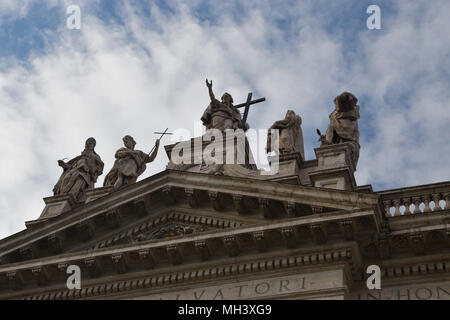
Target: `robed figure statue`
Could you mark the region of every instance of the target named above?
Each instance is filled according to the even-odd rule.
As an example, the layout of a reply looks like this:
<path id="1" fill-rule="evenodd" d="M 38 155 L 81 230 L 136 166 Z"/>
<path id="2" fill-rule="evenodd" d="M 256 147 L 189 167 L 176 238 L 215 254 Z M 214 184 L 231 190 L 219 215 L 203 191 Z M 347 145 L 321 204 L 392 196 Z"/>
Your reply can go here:
<path id="1" fill-rule="evenodd" d="M 360 108 L 357 104 L 358 100 L 352 93 L 344 92 L 334 99 L 335 109 L 330 115 L 330 123 L 327 129 L 325 138 L 322 142 L 326 144 L 337 144 L 346 142 L 351 144 L 353 155 L 356 164 L 357 160 L 358 162 L 360 149 L 359 138 L 358 119 L 361 117 L 359 112 Z"/>
<path id="2" fill-rule="evenodd" d="M 274 141 L 272 141 L 272 136 L 271 129 L 275 129 L 279 130 L 278 134 L 279 140 L 279 145 L 278 149 L 280 155 L 292 153 L 300 153 L 304 161 L 304 148 L 303 135 L 301 126 L 302 122 L 302 118 L 296 114 L 293 110 L 288 110 L 286 114 L 285 119 L 277 121 L 269 128 L 268 133 L 266 152 L 276 151 L 277 150 L 272 150 L 275 145 Z"/>
<path id="3" fill-rule="evenodd" d="M 115 154 L 116 159 L 112 169 L 105 178 L 104 182 L 104 186 L 112 186 L 116 189 L 136 182 L 138 177 L 146 170 L 146 163 L 152 162 L 155 158 L 157 154 L 159 146 L 159 139 L 156 141 L 154 150 L 150 155 L 138 150 L 134 150 L 136 143 L 132 136 L 127 135 L 123 139 L 124 147 L 119 149 Z"/>
<path id="4" fill-rule="evenodd" d="M 67 162 L 59 159 L 58 164 L 63 168 L 63 172 L 53 190 L 54 195 L 72 194 L 76 201 L 80 202 L 85 200 L 85 191 L 89 189 L 93 189 L 98 177 L 103 173 L 104 164 L 98 154 L 94 150 L 96 145 L 96 141 L 93 137 L 86 139 L 85 148 L 80 155 Z"/>
<path id="5" fill-rule="evenodd" d="M 233 106 L 233 99 L 231 95 L 227 92 L 223 94 L 220 101 L 216 99 L 212 90 L 212 81 L 208 82 L 208 79 L 206 79 L 206 84 L 208 88 L 209 94 L 211 101 L 209 105 L 202 115 L 201 120 L 207 129 L 216 129 L 222 131 L 229 129 L 242 129 L 245 131 L 249 128 L 247 123 L 243 124 L 242 121 L 241 115 L 238 109 Z"/>

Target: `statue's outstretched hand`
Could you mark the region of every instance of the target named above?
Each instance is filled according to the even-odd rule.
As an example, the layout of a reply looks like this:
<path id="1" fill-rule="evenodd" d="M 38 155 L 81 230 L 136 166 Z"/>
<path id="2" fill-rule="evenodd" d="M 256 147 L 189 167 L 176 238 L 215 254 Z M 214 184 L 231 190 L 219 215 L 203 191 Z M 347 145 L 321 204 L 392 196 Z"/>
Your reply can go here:
<path id="1" fill-rule="evenodd" d="M 160 141 L 158 138 L 155 143 L 155 147 L 156 149 L 159 148 L 160 142 Z"/>
<path id="2" fill-rule="evenodd" d="M 208 79 L 206 79 L 206 83 L 207 87 L 211 89 L 212 87 L 212 80 L 208 82 Z"/>

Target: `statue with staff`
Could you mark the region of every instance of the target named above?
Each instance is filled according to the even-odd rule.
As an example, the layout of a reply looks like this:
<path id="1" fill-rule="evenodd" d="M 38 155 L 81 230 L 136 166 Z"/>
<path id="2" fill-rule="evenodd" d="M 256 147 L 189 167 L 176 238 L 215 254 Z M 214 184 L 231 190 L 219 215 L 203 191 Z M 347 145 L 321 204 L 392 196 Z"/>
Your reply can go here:
<path id="1" fill-rule="evenodd" d="M 115 156 L 116 159 L 112 168 L 105 178 L 104 182 L 104 186 L 113 186 L 116 190 L 124 186 L 132 184 L 136 182 L 138 177 L 145 171 L 147 163 L 153 162 L 157 155 L 160 143 L 160 139 L 167 133 L 167 128 L 166 130 L 155 143 L 155 144 L 151 151 L 147 154 L 140 150 L 135 150 L 136 143 L 133 137 L 126 135 L 123 139 L 124 145 L 125 146 L 116 151 Z"/>

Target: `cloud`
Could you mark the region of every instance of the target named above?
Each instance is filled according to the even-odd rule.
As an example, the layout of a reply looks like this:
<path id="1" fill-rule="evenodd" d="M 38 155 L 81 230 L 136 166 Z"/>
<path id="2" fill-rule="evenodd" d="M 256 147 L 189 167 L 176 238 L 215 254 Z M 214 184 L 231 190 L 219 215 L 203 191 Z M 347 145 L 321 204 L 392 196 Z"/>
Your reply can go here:
<path id="1" fill-rule="evenodd" d="M 215 93 L 231 92 L 236 103 L 244 100 L 251 90 L 255 97 L 265 96 L 268 102 L 252 107 L 249 118 L 252 128 L 267 128 L 276 120 L 283 118 L 287 109 L 293 109 L 302 116 L 306 158 L 314 158 L 313 148 L 318 146 L 315 128 L 325 131 L 334 96 L 345 90 L 355 93 L 360 99 L 362 114 L 360 125 L 362 150 L 357 173 L 358 184 L 372 183 L 379 188 L 417 184 L 448 180 L 450 169 L 445 160 L 450 154 L 450 144 L 443 134 L 449 126 L 449 39 L 437 36 L 450 28 L 446 13 L 450 4 L 442 0 L 429 5 L 424 2 L 411 6 L 399 1 L 382 23 L 384 30 L 370 31 L 365 28 L 365 10 L 353 13 L 362 23 L 349 26 L 355 32 L 336 32 L 324 12 L 338 8 L 323 2 L 291 2 L 274 4 L 268 1 L 228 2 L 217 1 L 184 3 L 180 1 L 170 1 L 159 7 L 151 2 L 133 5 L 128 2 L 116 1 L 113 21 L 111 9 L 100 7 L 98 2 L 82 2 L 82 30 L 68 30 L 61 26 L 46 35 L 50 40 L 44 52 L 36 53 L 23 62 L 13 56 L 0 59 L 0 122 L 5 133 L 1 140 L 0 177 L 0 238 L 22 229 L 24 221 L 36 219 L 44 206 L 42 197 L 49 195 L 61 172 L 56 161 L 65 157 L 71 158 L 81 153 L 86 138 L 93 136 L 97 139 L 97 151 L 105 163 L 105 172 L 96 185 L 101 185 L 114 160 L 114 152 L 122 146 L 122 137 L 130 133 L 137 142 L 137 149 L 150 150 L 156 138 L 152 131 L 181 128 L 193 130 L 193 121 L 198 121 L 209 100 L 204 78 L 213 79 Z M 150 165 L 141 179 L 164 169 L 168 160 L 162 148 L 156 161 Z M 26 17 L 12 1 L 7 8 Z M 353 1 L 341 1 L 341 5 L 350 10 Z"/>

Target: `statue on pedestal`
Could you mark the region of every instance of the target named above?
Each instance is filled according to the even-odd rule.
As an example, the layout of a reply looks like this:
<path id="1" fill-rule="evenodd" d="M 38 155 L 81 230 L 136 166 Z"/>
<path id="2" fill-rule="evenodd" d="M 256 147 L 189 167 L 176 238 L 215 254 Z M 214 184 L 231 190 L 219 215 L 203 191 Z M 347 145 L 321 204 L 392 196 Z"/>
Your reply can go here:
<path id="1" fill-rule="evenodd" d="M 279 129 L 279 154 L 282 155 L 283 154 L 294 153 L 299 152 L 304 160 L 304 146 L 302 129 L 301 128 L 302 118 L 293 111 L 289 109 L 286 114 L 285 119 L 277 121 L 270 127 L 268 131 L 267 144 L 266 148 L 267 152 L 276 151 L 272 149 L 272 140 L 271 129 Z"/>
<path id="2" fill-rule="evenodd" d="M 240 112 L 237 108 L 233 106 L 233 99 L 231 95 L 227 92 L 223 94 L 220 101 L 216 99 L 212 90 L 212 81 L 208 82 L 208 79 L 206 79 L 206 84 L 208 88 L 211 102 L 207 108 L 204 112 L 201 118 L 203 123 L 207 129 L 217 129 L 221 131 L 225 131 L 227 129 L 243 129 L 244 131 L 248 129 L 248 123 L 243 124 Z"/>
<path id="3" fill-rule="evenodd" d="M 354 159 L 356 164 L 359 158 L 359 152 L 360 148 L 359 141 L 359 132 L 357 119 L 361 118 L 359 112 L 360 108 L 357 104 L 358 100 L 354 95 L 348 92 L 343 92 L 334 99 L 335 109 L 329 116 L 330 122 L 325 135 L 321 135 L 318 129 L 318 133 L 320 136 L 321 145 L 333 144 L 337 144 L 346 142 L 351 144 Z"/>
<path id="4" fill-rule="evenodd" d="M 88 189 L 93 189 L 98 177 L 103 173 L 104 164 L 98 154 L 94 150 L 97 141 L 91 137 L 86 140 L 85 147 L 80 156 L 78 156 L 66 163 L 62 159 L 57 162 L 64 170 L 53 190 L 54 195 L 72 194 L 76 201 L 84 201 L 85 195 L 85 191 Z"/>
<path id="5" fill-rule="evenodd" d="M 116 189 L 136 182 L 138 177 L 146 170 L 146 163 L 150 163 L 156 158 L 158 151 L 160 140 L 158 139 L 155 144 L 154 150 L 151 154 L 147 154 L 139 150 L 134 149 L 136 143 L 132 136 L 127 135 L 123 139 L 124 145 L 125 147 L 119 149 L 115 154 L 116 159 L 112 169 L 105 178 L 104 182 L 104 186 L 112 186 Z"/>

